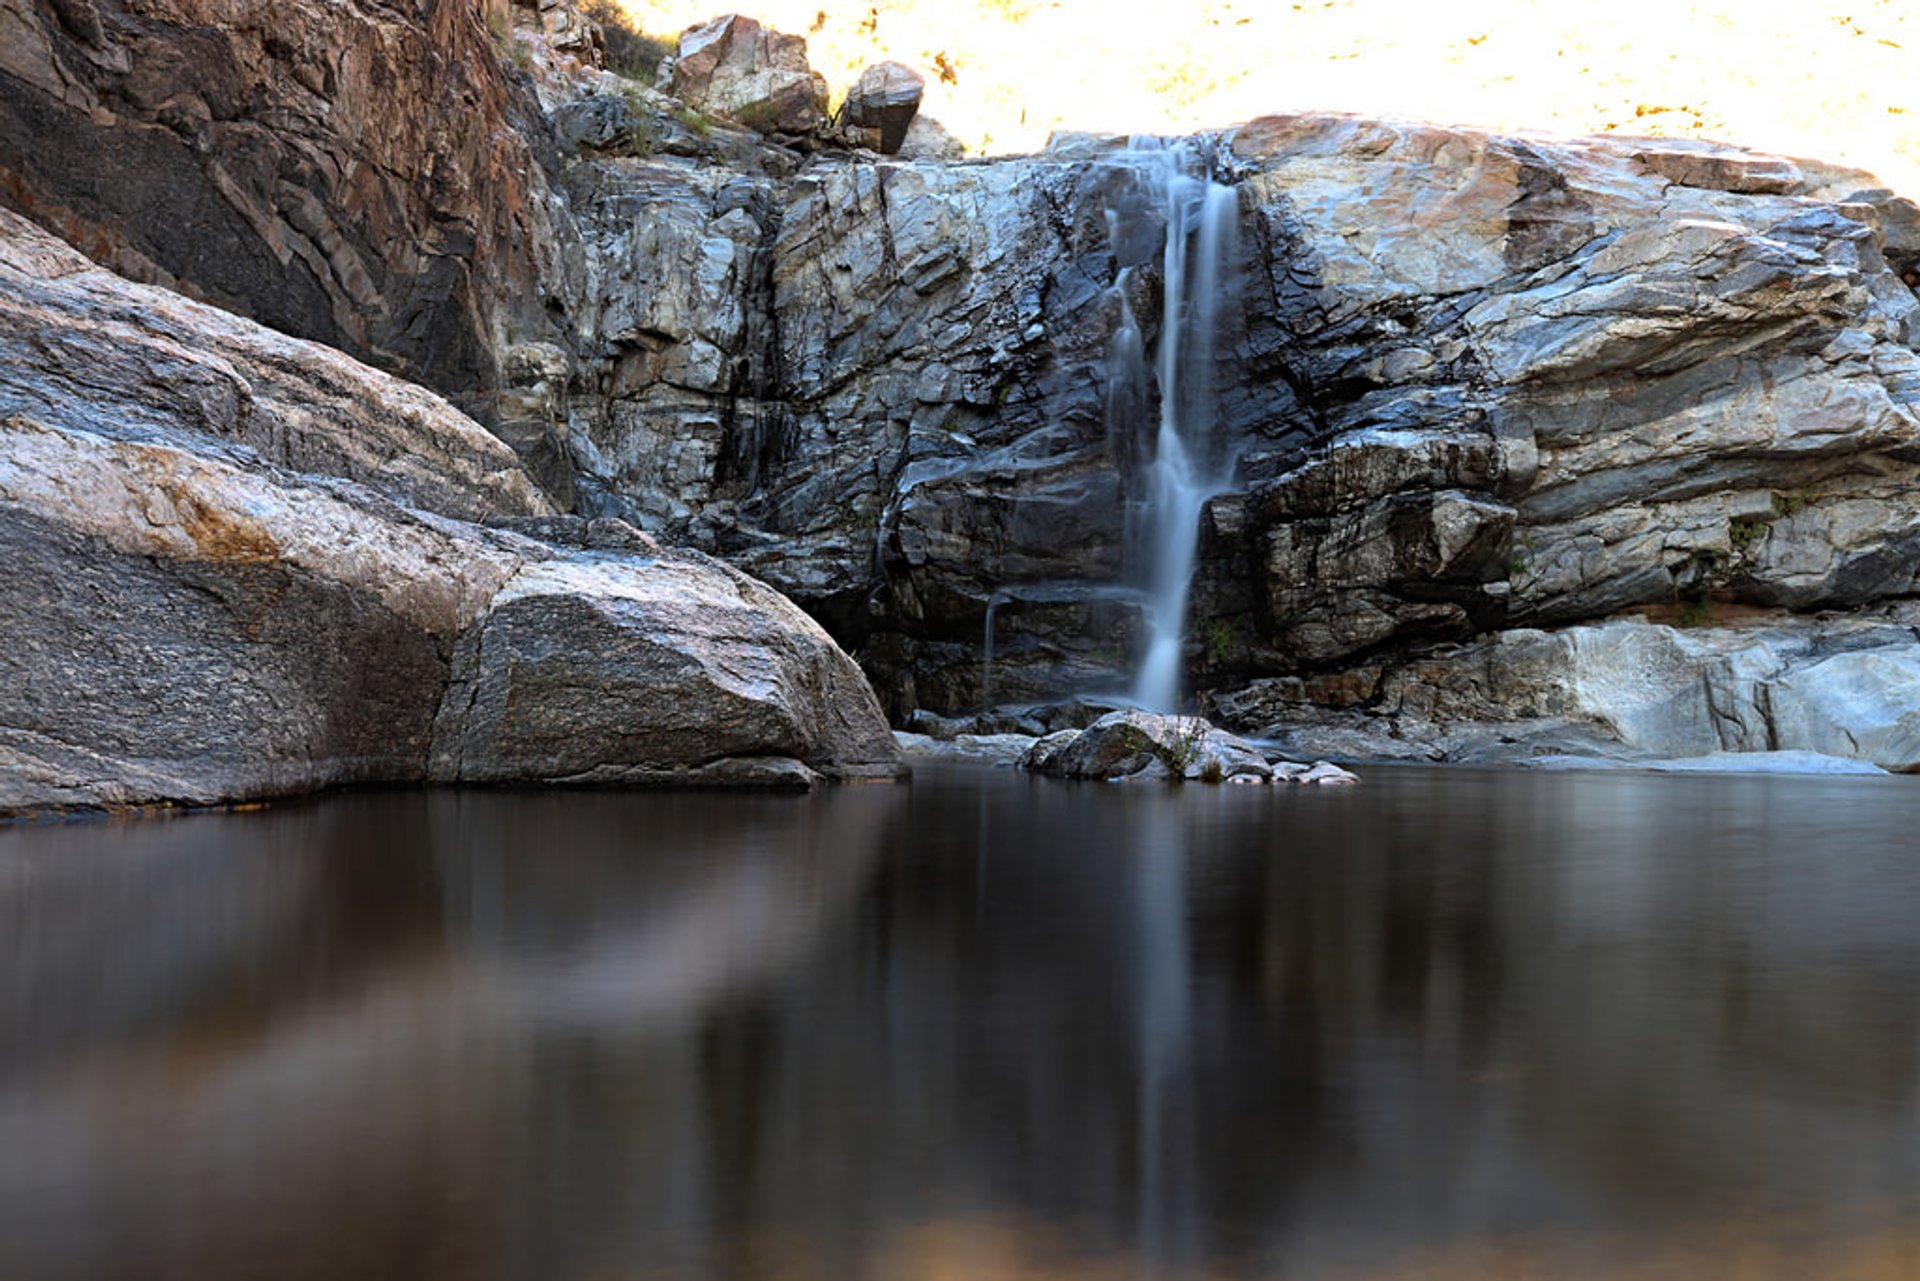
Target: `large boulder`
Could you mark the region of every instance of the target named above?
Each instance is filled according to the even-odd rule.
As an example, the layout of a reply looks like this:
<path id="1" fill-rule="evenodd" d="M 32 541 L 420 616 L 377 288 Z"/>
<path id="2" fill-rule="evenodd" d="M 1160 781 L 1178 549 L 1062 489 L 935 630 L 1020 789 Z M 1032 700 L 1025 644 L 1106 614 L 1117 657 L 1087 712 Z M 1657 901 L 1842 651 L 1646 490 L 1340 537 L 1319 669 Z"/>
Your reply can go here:
<path id="1" fill-rule="evenodd" d="M 698 109 L 721 114 L 767 134 L 807 135 L 819 131 L 827 122 L 827 87 L 824 78 L 809 67 L 805 39 L 771 30 L 748 16 L 724 15 L 682 33 L 669 84 L 670 92 Z"/>
<path id="2" fill-rule="evenodd" d="M 877 151 L 890 155 L 900 151 L 920 106 L 925 87 L 924 77 L 910 67 L 896 61 L 884 61 L 865 68 L 849 91 L 840 109 L 839 118 L 843 123 L 873 133 Z"/>
<path id="3" fill-rule="evenodd" d="M 785 784 L 898 771 L 896 748 L 860 672 L 818 627 L 774 592 L 696 553 L 667 552 L 625 525 L 556 516 L 501 443 L 441 400 L 311 343 L 288 338 L 161 290 L 125 283 L 13 215 L 0 216 L 0 541 L 18 578 L 0 606 L 0 809 L 235 801 L 357 781 L 750 782 Z"/>

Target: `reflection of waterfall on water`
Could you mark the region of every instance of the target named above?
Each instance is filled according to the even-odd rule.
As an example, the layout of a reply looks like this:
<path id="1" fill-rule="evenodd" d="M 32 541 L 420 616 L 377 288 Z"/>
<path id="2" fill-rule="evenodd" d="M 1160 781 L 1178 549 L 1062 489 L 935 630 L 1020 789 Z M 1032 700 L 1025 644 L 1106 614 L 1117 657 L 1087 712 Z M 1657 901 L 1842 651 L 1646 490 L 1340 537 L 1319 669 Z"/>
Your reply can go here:
<path id="1" fill-rule="evenodd" d="M 1198 174 L 1199 158 L 1189 146 L 1140 146 L 1128 159 L 1141 165 L 1163 206 L 1165 221 L 1162 318 L 1153 372 L 1159 393 L 1158 424 L 1148 468 L 1144 537 L 1147 566 L 1149 648 L 1136 680 L 1134 698 L 1147 709 L 1174 712 L 1179 697 L 1184 619 L 1204 504 L 1224 487 L 1230 463 L 1216 438 L 1215 339 L 1227 287 L 1227 266 L 1235 245 L 1237 198 L 1233 189 Z M 1122 318 L 1109 349 L 1109 422 L 1143 400 L 1147 371 L 1141 332 L 1125 299 L 1127 280 L 1124 268 L 1116 285 L 1122 300 Z"/>
<path id="2" fill-rule="evenodd" d="M 1129 830 L 1136 833 L 1132 925 L 1136 942 L 1135 1025 L 1138 1062 L 1137 1132 L 1139 1209 L 1136 1242 L 1143 1260 L 1169 1260 L 1188 1251 L 1192 1226 L 1185 1197 L 1192 1173 L 1187 1158 L 1191 1119 L 1188 1109 L 1193 1029 L 1191 948 L 1187 919 L 1188 836 L 1180 812 L 1166 805 L 1148 804 Z"/>

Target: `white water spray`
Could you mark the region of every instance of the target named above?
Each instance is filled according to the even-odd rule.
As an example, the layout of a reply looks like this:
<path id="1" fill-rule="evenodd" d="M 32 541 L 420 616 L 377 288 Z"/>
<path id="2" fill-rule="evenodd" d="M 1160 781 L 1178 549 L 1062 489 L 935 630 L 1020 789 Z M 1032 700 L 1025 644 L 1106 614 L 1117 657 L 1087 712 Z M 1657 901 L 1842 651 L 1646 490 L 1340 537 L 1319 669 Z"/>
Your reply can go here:
<path id="1" fill-rule="evenodd" d="M 1184 622 L 1204 505 L 1225 487 L 1230 463 L 1216 438 L 1215 343 L 1237 223 L 1237 198 L 1232 188 L 1206 179 L 1191 147 L 1142 149 L 1136 155 L 1162 201 L 1167 225 L 1163 254 L 1163 309 L 1154 370 L 1159 392 L 1158 426 L 1148 469 L 1144 538 L 1148 554 L 1148 650 L 1136 679 L 1134 699 L 1147 710 L 1175 712 L 1180 692 Z M 1145 371 L 1127 367 L 1130 359 L 1145 363 L 1132 315 L 1126 311 L 1112 351 L 1113 380 L 1141 380 Z"/>

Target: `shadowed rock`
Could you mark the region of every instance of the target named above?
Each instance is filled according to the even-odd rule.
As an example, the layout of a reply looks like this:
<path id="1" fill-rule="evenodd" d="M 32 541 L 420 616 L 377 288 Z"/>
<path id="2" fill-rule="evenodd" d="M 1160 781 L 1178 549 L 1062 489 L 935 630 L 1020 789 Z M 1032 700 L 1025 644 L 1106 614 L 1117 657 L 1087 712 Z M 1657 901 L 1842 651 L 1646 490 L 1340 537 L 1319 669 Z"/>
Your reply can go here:
<path id="1" fill-rule="evenodd" d="M 866 68 L 849 91 L 840 111 L 841 122 L 877 133 L 877 151 L 890 155 L 900 151 L 921 103 L 925 85 L 924 77 L 910 67 L 894 61 L 882 61 Z"/>

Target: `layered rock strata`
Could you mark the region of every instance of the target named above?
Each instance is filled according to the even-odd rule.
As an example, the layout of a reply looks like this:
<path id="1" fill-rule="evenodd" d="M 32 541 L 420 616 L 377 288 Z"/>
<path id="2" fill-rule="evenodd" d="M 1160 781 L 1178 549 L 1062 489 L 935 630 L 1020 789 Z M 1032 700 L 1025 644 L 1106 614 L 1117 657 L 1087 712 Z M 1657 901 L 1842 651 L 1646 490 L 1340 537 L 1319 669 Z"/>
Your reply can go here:
<path id="1" fill-rule="evenodd" d="M 624 524 L 557 515 L 501 443 L 436 396 L 373 371 L 336 352 L 111 274 L 12 214 L 0 213 L 0 541 L 16 574 L 0 615 L 0 810 L 233 801 L 363 781 L 809 783 L 821 778 L 897 773 L 895 746 L 861 673 L 816 625 L 776 593 L 700 553 L 667 551 Z"/>
<path id="2" fill-rule="evenodd" d="M 1192 141 L 1199 166 L 1240 194 L 1236 322 L 1223 334 L 1216 448 L 1234 456 L 1233 481 L 1205 510 L 1186 657 L 1191 689 L 1220 696 L 1261 681 L 1343 690 L 1434 645 L 1646 614 L 1650 626 L 1718 621 L 1734 610 L 1770 610 L 1768 626 L 1818 639 L 1815 614 L 1908 598 L 1920 573 L 1920 359 L 1915 352 L 1920 210 L 1857 172 L 1705 143 L 1636 139 L 1550 140 L 1329 116 L 1270 117 Z M 487 58 L 480 14 L 428 5 L 419 12 L 329 10 L 348 50 L 372 30 L 423 68 L 466 67 L 468 97 L 448 96 L 410 70 L 391 104 L 356 98 L 372 64 L 345 56 L 317 89 L 337 122 L 400 118 L 431 138 L 458 101 L 467 140 L 418 199 L 449 201 L 445 222 L 491 230 L 417 258 L 500 285 L 490 313 L 457 329 L 479 346 L 468 400 L 523 456 L 556 506 L 586 519 L 616 519 L 726 558 L 792 596 L 858 654 L 896 719 L 1122 688 L 1140 650 L 1141 514 L 1158 390 L 1117 380 L 1114 353 L 1132 323 L 1149 352 L 1158 344 L 1165 206 L 1125 138 L 1066 137 L 1042 155 L 980 164 L 886 160 L 733 126 L 687 102 L 586 70 L 539 80 L 554 131 L 509 63 Z M 129 86 L 198 81 L 173 69 L 201 23 L 251 30 L 223 10 L 66 20 L 25 0 L 0 0 L 10 26 L 8 111 L 57 117 L 94 152 L 153 137 L 161 111 Z M 385 124 L 358 139 L 326 120 L 285 130 L 278 102 L 300 82 L 298 47 L 264 39 L 239 51 L 250 93 L 207 138 L 332 157 L 301 172 L 336 226 L 378 221 L 385 175 L 410 174 Z M 103 260 L 147 234 L 130 204 L 78 220 L 48 154 L 1 152 L 7 201 L 79 232 Z M 694 32 L 674 73 L 696 99 L 742 67 L 808 79 L 794 47 L 739 19 Z M 203 243 L 279 243 L 288 280 L 316 262 L 292 236 L 226 214 L 200 223 Z M 272 299 L 242 297 L 179 255 L 169 275 L 279 325 Z M 389 346 L 421 378 L 445 387 L 444 364 Z M 405 298 L 439 266 L 372 291 Z M 572 28 L 542 9 L 542 31 Z"/>
<path id="3" fill-rule="evenodd" d="M 500 350 L 516 338 L 554 332 L 555 283 L 576 259 L 542 165 L 552 159 L 538 105 L 516 75 L 478 7 L 466 0 L 423 0 L 415 5 L 264 3 L 253 0 L 0 0 L 0 199 L 125 276 L 190 294 L 292 335 L 316 339 L 444 393 L 484 415 L 500 382 Z"/>

